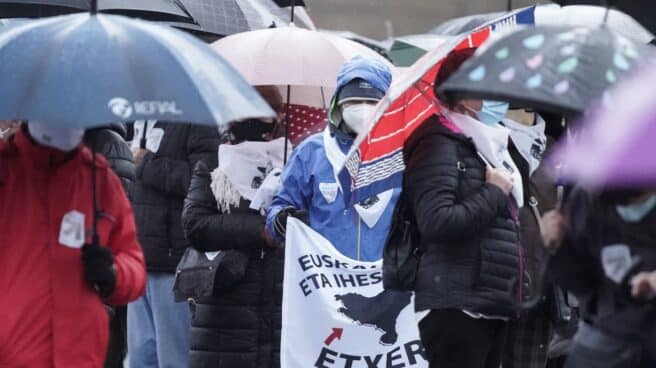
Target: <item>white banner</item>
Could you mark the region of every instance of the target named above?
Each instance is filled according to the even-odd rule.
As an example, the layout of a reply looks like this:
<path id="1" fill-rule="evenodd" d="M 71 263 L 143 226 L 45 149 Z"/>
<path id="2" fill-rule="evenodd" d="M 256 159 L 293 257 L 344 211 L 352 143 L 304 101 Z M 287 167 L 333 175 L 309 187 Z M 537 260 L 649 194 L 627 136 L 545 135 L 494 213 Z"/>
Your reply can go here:
<path id="1" fill-rule="evenodd" d="M 414 311 L 413 293 L 384 290 L 382 282 L 382 261 L 372 262 L 362 262 L 347 258 L 337 251 L 326 239 L 298 220 L 289 217 L 287 226 L 283 301 L 281 359 L 281 368 L 334 368 L 377 368 L 428 367 L 420 341 Z"/>

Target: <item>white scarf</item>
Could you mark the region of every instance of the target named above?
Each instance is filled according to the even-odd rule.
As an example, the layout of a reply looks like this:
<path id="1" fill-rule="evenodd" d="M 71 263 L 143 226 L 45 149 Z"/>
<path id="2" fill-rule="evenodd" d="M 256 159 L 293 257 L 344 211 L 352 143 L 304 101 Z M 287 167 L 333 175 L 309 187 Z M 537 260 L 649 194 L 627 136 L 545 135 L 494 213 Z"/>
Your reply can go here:
<path id="1" fill-rule="evenodd" d="M 536 123 L 532 126 L 527 126 L 519 123 L 507 118 L 503 120 L 502 124 L 510 130 L 510 136 L 514 144 L 517 148 L 519 152 L 529 165 L 529 176 L 532 175 L 539 166 L 546 148 L 547 139 L 545 133 L 546 124 L 543 118 L 536 114 Z"/>
<path id="2" fill-rule="evenodd" d="M 511 175 L 513 179 L 513 187 L 511 192 L 516 201 L 518 206 L 522 207 L 524 202 L 523 193 L 522 177 L 508 150 L 508 142 L 510 130 L 498 124 L 493 126 L 487 125 L 469 116 L 444 109 L 446 117 L 459 128 L 462 130 L 463 134 L 469 137 L 473 140 L 477 150 L 492 167 L 506 169 Z"/>
<path id="3" fill-rule="evenodd" d="M 253 209 L 259 210 L 268 205 L 273 195 L 278 189 L 280 172 L 283 166 L 285 138 L 280 138 L 266 142 L 254 142 L 248 141 L 235 145 L 223 144 L 219 146 L 219 166 L 212 173 L 211 189 L 216 199 L 219 210 L 224 213 L 230 213 L 230 207 L 239 205 L 241 198 L 251 201 L 251 206 L 257 206 Z M 269 174 L 276 178 L 269 179 Z M 266 191 L 269 195 L 259 191 Z"/>
<path id="4" fill-rule="evenodd" d="M 373 228 L 380 219 L 391 200 L 393 195 L 393 190 L 388 190 L 359 203 L 354 205 L 354 208 L 362 220 L 369 228 Z M 338 175 L 341 164 L 346 161 L 346 154 L 342 152 L 335 138 L 331 136 L 330 127 L 327 127 L 323 133 L 324 149 L 328 160 L 332 168 L 333 173 L 338 189 L 343 192 L 340 183 Z"/>

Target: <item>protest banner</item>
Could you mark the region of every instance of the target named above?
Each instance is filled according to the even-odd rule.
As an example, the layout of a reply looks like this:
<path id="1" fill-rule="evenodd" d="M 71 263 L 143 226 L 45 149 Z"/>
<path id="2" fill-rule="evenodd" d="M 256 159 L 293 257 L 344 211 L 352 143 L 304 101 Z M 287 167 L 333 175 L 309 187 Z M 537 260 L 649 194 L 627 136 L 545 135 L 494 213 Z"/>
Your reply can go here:
<path id="1" fill-rule="evenodd" d="M 382 282 L 382 260 L 375 262 L 363 262 L 347 258 L 340 253 L 322 236 L 298 220 L 290 218 L 287 223 L 282 325 L 281 368 L 334 368 L 385 368 L 428 367 L 418 334 L 417 323 L 414 312 L 413 293 L 384 290 Z"/>

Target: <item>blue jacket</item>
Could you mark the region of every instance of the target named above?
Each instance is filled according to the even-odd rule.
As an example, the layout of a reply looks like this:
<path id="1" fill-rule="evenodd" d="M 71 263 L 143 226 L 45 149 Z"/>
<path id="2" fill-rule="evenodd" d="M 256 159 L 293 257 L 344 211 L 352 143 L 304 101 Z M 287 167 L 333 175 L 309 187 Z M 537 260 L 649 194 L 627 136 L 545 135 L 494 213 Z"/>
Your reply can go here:
<path id="1" fill-rule="evenodd" d="M 325 150 L 323 133 L 318 133 L 305 140 L 293 153 L 282 174 L 282 188 L 274 198 L 267 216 L 267 228 L 276 241 L 283 242 L 283 238 L 276 233 L 273 225 L 276 216 L 283 208 L 292 207 L 309 212 L 309 226 L 327 238 L 343 255 L 353 259 L 365 261 L 375 261 L 381 259 L 382 252 L 389 229 L 395 205 L 401 189 L 394 189 L 391 199 L 376 224 L 371 228 L 362 220 L 353 205 L 347 205 L 336 179 Z M 336 140 L 343 153 L 347 153 L 353 140 L 335 129 L 331 134 L 331 138 Z"/>
<path id="2" fill-rule="evenodd" d="M 282 184 L 280 191 L 274 198 L 267 215 L 267 227 L 275 240 L 282 243 L 284 239 L 274 229 L 275 218 L 280 211 L 288 207 L 308 211 L 310 226 L 326 238 L 344 255 L 353 259 L 365 261 L 376 261 L 382 257 L 382 252 L 389 229 L 394 208 L 400 192 L 398 188 L 392 191 L 379 194 L 369 198 L 360 203 L 360 211 L 371 211 L 381 215 L 375 223 L 370 216 L 365 215 L 372 227 L 363 220 L 354 205 L 347 204 L 337 180 L 324 143 L 329 142 L 329 151 L 332 158 L 338 150 L 343 155 L 347 153 L 353 142 L 352 138 L 338 130 L 339 122 L 333 120 L 337 96 L 343 87 L 356 78 L 360 78 L 370 83 L 374 87 L 386 93 L 390 85 L 392 77 L 389 68 L 378 61 L 355 57 L 344 65 L 338 76 L 336 92 L 332 99 L 329 115 L 330 124 L 327 131 L 312 136 L 297 147 L 283 171 L 281 178 Z M 386 203 L 385 199 L 389 200 L 382 211 L 373 211 Z M 347 198 L 352 198 L 351 193 L 347 193 Z"/>

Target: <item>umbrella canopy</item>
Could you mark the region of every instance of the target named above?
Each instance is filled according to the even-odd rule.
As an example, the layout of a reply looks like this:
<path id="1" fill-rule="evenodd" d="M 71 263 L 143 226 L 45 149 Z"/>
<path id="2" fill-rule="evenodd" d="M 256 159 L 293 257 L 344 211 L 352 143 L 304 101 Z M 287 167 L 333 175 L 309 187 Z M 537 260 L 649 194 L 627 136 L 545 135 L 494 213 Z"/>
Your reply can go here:
<path id="1" fill-rule="evenodd" d="M 581 26 L 598 27 L 604 24 L 613 31 L 641 43 L 648 43 L 654 39 L 654 35 L 629 15 L 614 9 L 609 9 L 601 6 L 583 5 L 573 5 L 561 7 L 555 4 L 537 6 L 535 10 L 535 25 L 570 26 Z"/>
<path id="2" fill-rule="evenodd" d="M 141 120 L 160 120 L 218 125 L 250 117 L 271 117 L 276 115 L 253 88 L 233 68 L 208 46 L 184 32 L 149 22 L 113 15 L 91 15 L 84 13 L 11 24 L 0 29 L 0 75 L 4 76 L 0 90 L 0 119 L 38 120 L 79 128 L 101 126 L 118 121 Z"/>
<path id="3" fill-rule="evenodd" d="M 189 12 L 204 32 L 212 33 L 218 35 L 225 36 L 248 31 L 268 28 L 273 26 L 278 27 L 285 26 L 290 23 L 290 14 L 286 11 L 270 0 L 179 0 Z"/>
<path id="4" fill-rule="evenodd" d="M 643 43 L 648 43 L 654 38 L 654 34 L 629 15 L 614 9 L 609 10 L 604 6 L 582 5 L 576 5 L 560 6 L 556 4 L 546 4 L 520 9 L 506 13 L 501 12 L 482 14 L 453 19 L 433 29 L 431 33 L 441 35 L 453 35 L 470 32 L 480 27 L 486 26 L 490 22 L 498 22 L 499 18 L 508 17 L 507 23 L 515 24 L 563 26 L 586 26 L 595 27 L 604 23 L 613 30 L 625 36 Z M 599 4 L 599 2 L 592 1 L 587 4 Z"/>
<path id="5" fill-rule="evenodd" d="M 554 0 L 554 2 L 563 5 L 588 4 L 600 5 L 604 6 L 608 4 L 625 13 L 633 17 L 634 18 L 652 33 L 656 34 L 656 8 L 654 5 L 653 0 Z"/>
<path id="6" fill-rule="evenodd" d="M 189 23 L 193 23 L 193 20 L 178 0 L 98 0 L 98 11 L 119 14 L 137 17 L 145 19 Z M 0 0 L 0 15 L 4 18 L 25 18 L 42 17 L 73 13 L 82 11 L 86 12 L 90 10 L 90 0 Z"/>
<path id="7" fill-rule="evenodd" d="M 451 99 L 465 97 L 507 101 L 515 105 L 574 115 L 582 113 L 625 73 L 644 60 L 643 54 L 649 53 L 648 46 L 636 43 L 603 27 L 596 28 L 578 27 L 550 27 L 545 26 L 517 30 L 482 48 L 439 88 L 439 92 Z"/>
<path id="8" fill-rule="evenodd" d="M 389 60 L 390 58 L 388 54 L 389 42 L 378 41 L 361 35 L 353 32 L 347 31 L 342 31 L 322 29 L 321 28 L 320 32 L 344 38 L 364 45 L 370 48 L 378 53 L 382 56 Z"/>
<path id="9" fill-rule="evenodd" d="M 389 52 L 390 57 L 396 66 L 406 67 L 411 65 L 428 52 L 438 47 L 447 40 L 451 38 L 450 36 L 443 36 L 432 34 L 421 34 L 417 35 L 411 35 L 399 37 L 395 39 Z"/>
<path id="10" fill-rule="evenodd" d="M 561 144 L 551 159 L 563 165 L 562 175 L 567 179 L 572 180 L 592 189 L 612 187 L 656 187 L 656 122 L 656 98 L 652 92 L 652 86 L 656 85 L 656 65 L 653 61 L 642 71 L 626 79 L 610 92 L 615 97 L 612 106 L 598 104 L 586 118 L 575 138 Z"/>
<path id="11" fill-rule="evenodd" d="M 304 93 L 291 93 L 292 103 L 322 107 L 326 107 L 336 84 L 336 78 L 344 62 L 358 55 L 372 59 L 376 59 L 392 67 L 387 60 L 374 51 L 358 43 L 324 33 L 291 27 L 246 32 L 226 37 L 214 43 L 212 47 L 227 60 L 253 85 L 267 85 L 305 87 Z M 313 93 L 309 104 L 307 93 Z"/>
<path id="12" fill-rule="evenodd" d="M 298 25 L 303 25 L 306 29 L 316 30 L 316 27 L 306 8 L 305 2 L 302 0 L 273 0 L 278 6 L 282 8 L 286 11 L 291 13 L 293 5 L 294 15 L 294 23 Z"/>
<path id="13" fill-rule="evenodd" d="M 503 16 L 506 12 L 494 12 L 490 13 L 478 14 L 462 17 L 454 18 L 444 22 L 431 30 L 429 33 L 446 36 L 454 36 L 468 33 L 484 25 L 488 22 Z"/>

